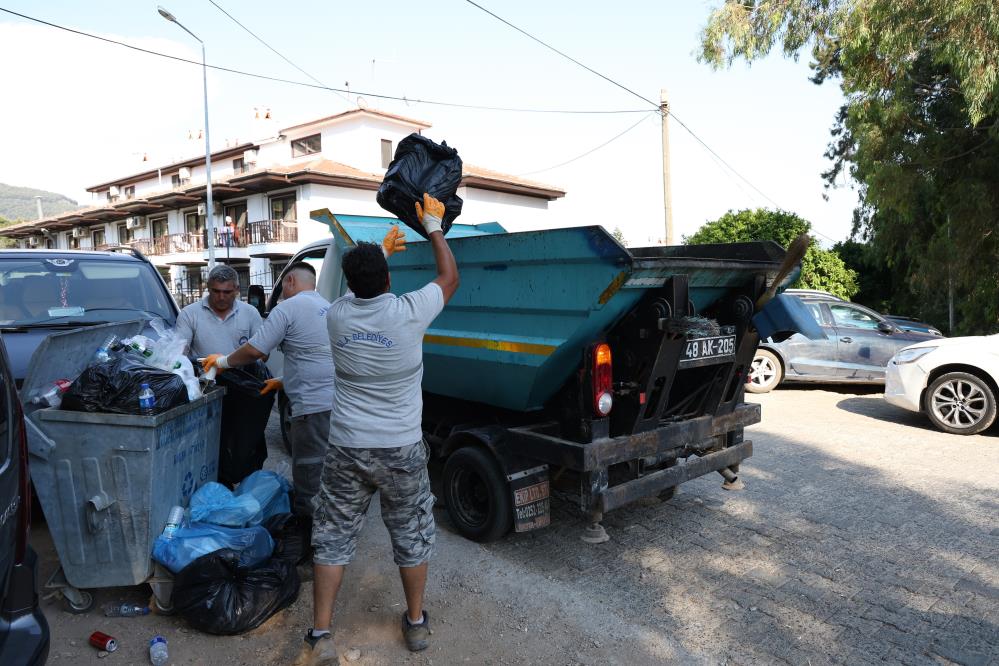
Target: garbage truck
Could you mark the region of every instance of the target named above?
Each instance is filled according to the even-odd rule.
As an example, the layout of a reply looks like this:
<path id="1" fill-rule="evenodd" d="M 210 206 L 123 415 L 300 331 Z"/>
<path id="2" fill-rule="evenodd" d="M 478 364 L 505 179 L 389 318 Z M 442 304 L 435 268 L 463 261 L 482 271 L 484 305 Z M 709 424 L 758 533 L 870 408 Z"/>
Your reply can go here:
<path id="1" fill-rule="evenodd" d="M 454 527 L 465 537 L 482 542 L 549 525 L 553 490 L 573 499 L 585 518 L 584 541 L 599 542 L 609 538 L 601 525 L 603 514 L 647 496 L 671 497 L 680 483 L 716 472 L 727 489 L 740 488 L 739 465 L 754 452 L 743 430 L 761 419 L 760 405 L 744 403 L 744 386 L 760 335 L 754 320 L 762 295 L 787 273 L 785 250 L 773 242 L 624 248 L 601 225 L 509 233 L 499 224 L 453 225 L 447 237 L 461 272 L 461 287 L 424 336 L 424 431 L 436 477 Z M 339 257 L 359 241 L 380 242 L 395 218 L 333 214 L 324 208 L 310 215 L 330 228 L 330 237 L 305 245 L 288 264 L 303 260 L 317 268 L 319 292 L 331 300 L 347 292 Z M 429 242 L 410 242 L 407 250 L 390 258 L 391 290 L 398 294 L 420 288 L 437 275 Z M 282 294 L 277 280 L 263 310 L 275 307 Z M 281 354 L 273 354 L 271 371 L 280 376 Z M 287 400 L 280 400 L 283 423 L 290 417 Z"/>

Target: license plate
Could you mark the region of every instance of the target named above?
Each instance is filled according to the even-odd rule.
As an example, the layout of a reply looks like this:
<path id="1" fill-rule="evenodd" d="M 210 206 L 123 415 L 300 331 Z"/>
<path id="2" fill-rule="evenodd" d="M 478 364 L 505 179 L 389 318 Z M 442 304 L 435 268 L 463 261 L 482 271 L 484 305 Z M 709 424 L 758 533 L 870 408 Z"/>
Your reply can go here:
<path id="1" fill-rule="evenodd" d="M 524 532 L 550 525 L 550 491 L 547 464 L 541 467 L 514 474 L 509 476 L 514 508 L 515 532 Z"/>
<path id="2" fill-rule="evenodd" d="M 691 339 L 686 341 L 683 354 L 680 360 L 680 366 L 693 366 L 712 363 L 734 357 L 736 350 L 736 335 L 725 335 Z"/>

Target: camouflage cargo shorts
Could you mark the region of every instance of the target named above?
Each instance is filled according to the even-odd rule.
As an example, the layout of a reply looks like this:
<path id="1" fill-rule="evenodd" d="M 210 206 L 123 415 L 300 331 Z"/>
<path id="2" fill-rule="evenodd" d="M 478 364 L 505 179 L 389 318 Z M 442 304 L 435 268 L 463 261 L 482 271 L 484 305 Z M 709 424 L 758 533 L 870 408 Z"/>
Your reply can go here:
<path id="1" fill-rule="evenodd" d="M 312 539 L 315 563 L 321 565 L 346 565 L 354 559 L 358 537 L 373 494 L 379 490 L 382 519 L 390 534 L 396 566 L 413 567 L 427 562 L 432 555 L 436 532 L 433 510 L 435 498 L 430 489 L 426 447 L 422 442 L 398 448 L 354 448 L 331 445 L 326 453 L 319 492 L 312 501 L 315 508 Z"/>

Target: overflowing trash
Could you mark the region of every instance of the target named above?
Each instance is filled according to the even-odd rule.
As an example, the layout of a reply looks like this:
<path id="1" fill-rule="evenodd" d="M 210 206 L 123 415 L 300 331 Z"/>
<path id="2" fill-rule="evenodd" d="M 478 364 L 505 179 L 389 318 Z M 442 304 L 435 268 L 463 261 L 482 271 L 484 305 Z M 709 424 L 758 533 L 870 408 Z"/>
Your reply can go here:
<path id="1" fill-rule="evenodd" d="M 189 395 L 183 379 L 176 374 L 146 364 L 125 353 L 116 353 L 109 361 L 90 365 L 69 387 L 62 396 L 60 408 L 64 410 L 76 411 L 127 414 L 158 414 L 188 403 Z M 146 407 L 140 406 L 140 396 L 144 384 L 154 395 L 151 406 Z"/>
<path id="2" fill-rule="evenodd" d="M 230 549 L 239 553 L 240 563 L 245 566 L 253 566 L 270 558 L 274 549 L 274 542 L 267 530 L 260 526 L 233 528 L 207 523 L 193 523 L 177 529 L 169 539 L 161 535 L 155 540 L 152 552 L 152 558 L 176 575 L 201 556 L 223 549 Z"/>
<path id="3" fill-rule="evenodd" d="M 192 522 L 203 522 L 232 527 L 241 527 L 258 525 L 275 514 L 290 512 L 290 501 L 288 497 L 290 485 L 285 478 L 272 471 L 260 470 L 251 474 L 240 483 L 235 491 L 231 491 L 221 484 L 213 482 L 207 483 L 197 490 L 191 498 L 189 509 Z"/>
<path id="4" fill-rule="evenodd" d="M 448 146 L 445 141 L 439 144 L 420 134 L 414 133 L 399 141 L 395 155 L 386 172 L 376 197 L 377 203 L 426 239 L 427 233 L 417 216 L 415 204 L 423 201 L 423 194 L 428 193 L 446 206 L 441 226 L 443 234 L 447 234 L 454 220 L 461 213 L 463 201 L 456 193 L 462 177 L 463 168 L 462 161 L 455 149 Z"/>

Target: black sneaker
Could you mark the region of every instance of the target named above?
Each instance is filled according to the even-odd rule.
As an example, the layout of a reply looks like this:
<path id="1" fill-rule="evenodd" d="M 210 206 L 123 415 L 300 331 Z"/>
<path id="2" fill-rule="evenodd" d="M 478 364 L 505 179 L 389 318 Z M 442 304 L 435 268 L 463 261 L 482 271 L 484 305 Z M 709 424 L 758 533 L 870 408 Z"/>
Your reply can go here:
<path id="1" fill-rule="evenodd" d="M 404 611 L 402 618 L 402 630 L 405 642 L 408 649 L 413 652 L 425 650 L 429 644 L 429 635 L 432 633 L 430 629 L 428 612 L 423 611 L 423 622 L 416 625 L 411 624 L 408 615 L 408 611 Z"/>
<path id="2" fill-rule="evenodd" d="M 310 632 L 306 632 L 303 646 L 293 666 L 338 666 L 340 662 L 332 638 L 332 634 L 325 634 L 317 638 L 311 636 Z"/>

